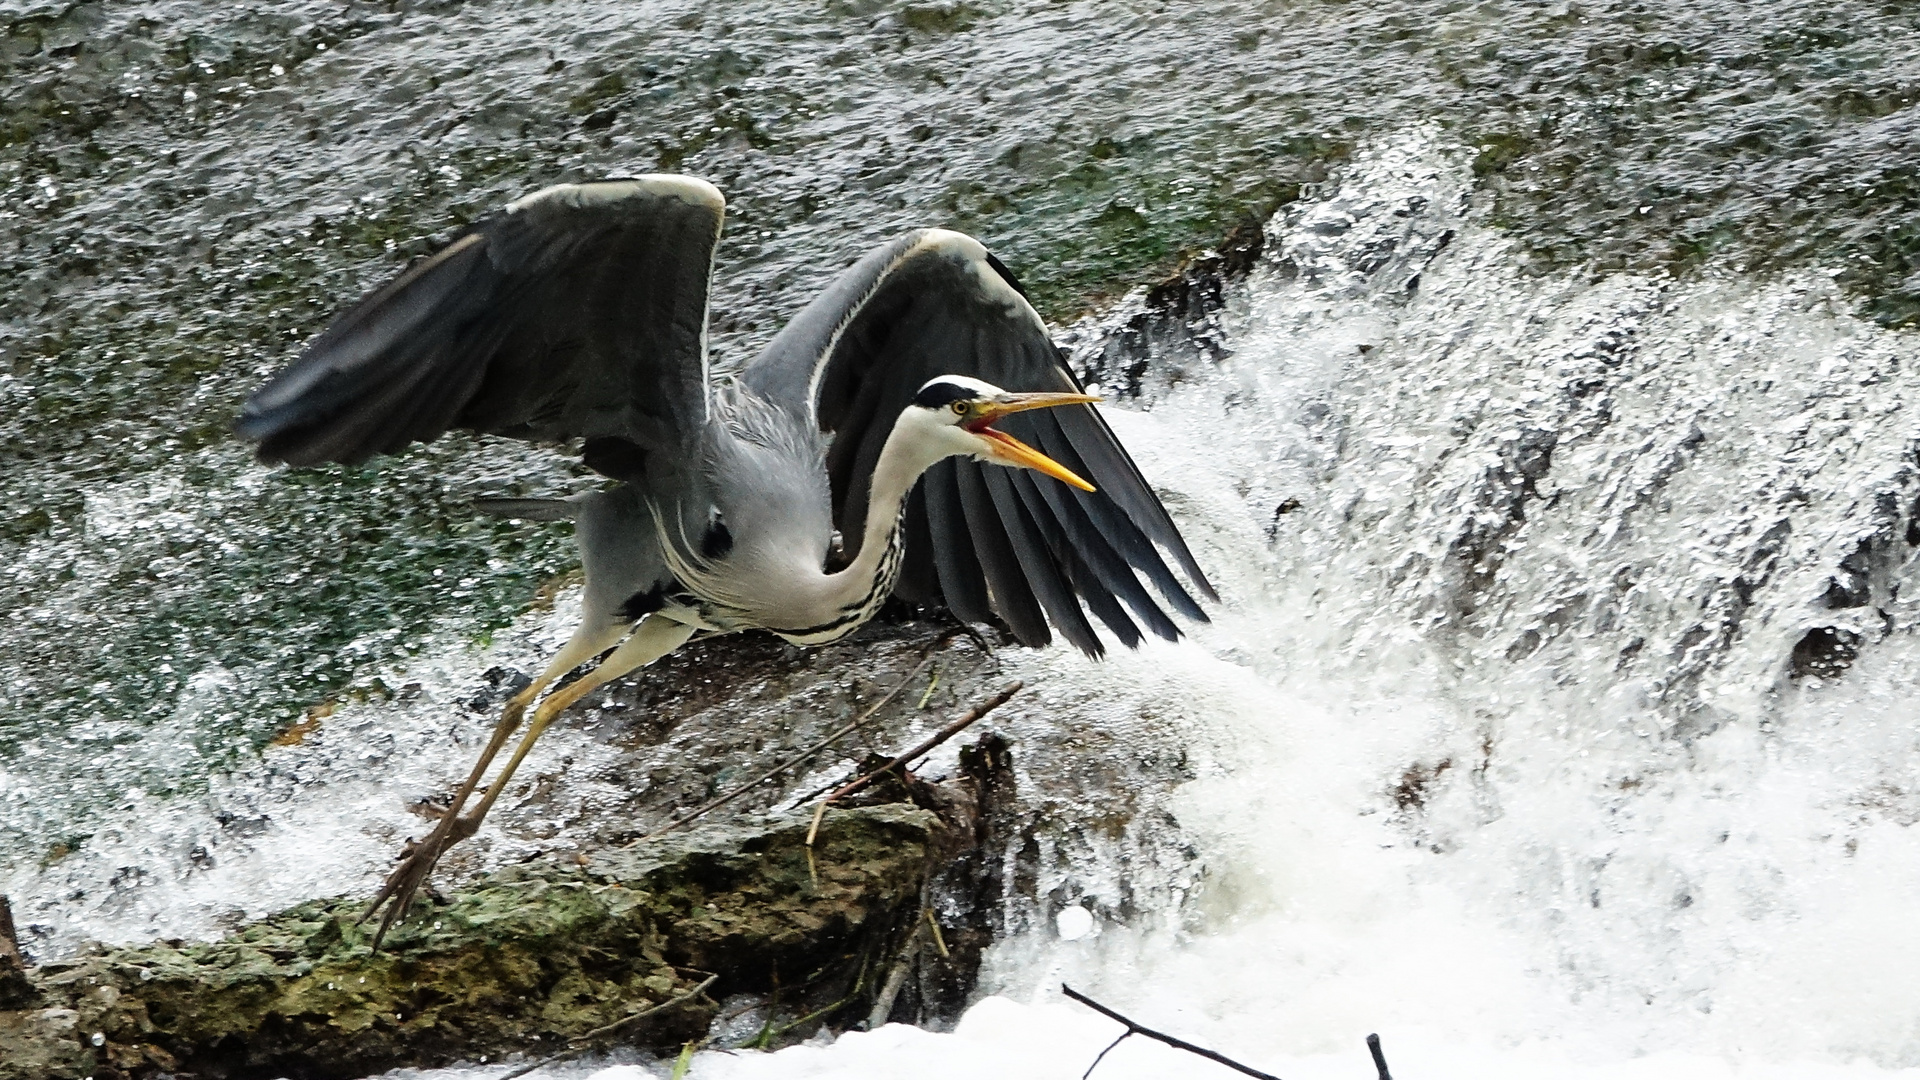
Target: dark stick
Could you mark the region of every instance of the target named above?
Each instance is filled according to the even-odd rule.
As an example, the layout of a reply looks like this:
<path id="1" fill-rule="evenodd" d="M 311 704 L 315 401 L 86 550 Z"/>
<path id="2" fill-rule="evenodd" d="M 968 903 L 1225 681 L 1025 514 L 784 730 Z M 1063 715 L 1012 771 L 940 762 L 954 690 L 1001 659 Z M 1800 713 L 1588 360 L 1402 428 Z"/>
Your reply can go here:
<path id="1" fill-rule="evenodd" d="M 1101 1051 L 1083 1074 L 1082 1080 L 1088 1080 L 1094 1070 L 1107 1054 L 1127 1038 L 1135 1033 L 1130 1027 Z"/>
<path id="2" fill-rule="evenodd" d="M 1375 1034 L 1369 1034 L 1366 1038 L 1366 1042 L 1378 1072 L 1378 1080 L 1392 1080 L 1381 1046 L 1379 1036 Z"/>
<path id="3" fill-rule="evenodd" d="M 26 960 L 19 947 L 8 900 L 0 894 L 0 1012 L 27 1008 L 40 996 L 28 976 Z"/>
<path id="4" fill-rule="evenodd" d="M 850 782 L 827 797 L 826 802 L 831 803 L 856 793 L 869 786 L 882 776 L 926 754 L 1005 703 L 1024 686 L 1022 682 L 1016 680 L 985 702 L 969 710 L 921 743 L 896 757 L 883 766 Z"/>
<path id="5" fill-rule="evenodd" d="M 1242 1064 L 1216 1052 L 1142 1026 L 1125 1016 L 1085 996 L 1063 983 L 1062 990 L 1066 996 L 1085 1005 L 1126 1026 L 1129 1034 L 1139 1034 L 1227 1066 L 1244 1074 L 1265 1080 L 1280 1080 L 1276 1077 Z"/>

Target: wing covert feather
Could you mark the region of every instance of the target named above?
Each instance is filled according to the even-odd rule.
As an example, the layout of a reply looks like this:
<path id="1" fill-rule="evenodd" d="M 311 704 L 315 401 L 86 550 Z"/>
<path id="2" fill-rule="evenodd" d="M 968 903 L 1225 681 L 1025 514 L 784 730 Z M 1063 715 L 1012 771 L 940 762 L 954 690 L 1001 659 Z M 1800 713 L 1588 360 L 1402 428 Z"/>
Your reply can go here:
<path id="1" fill-rule="evenodd" d="M 948 459 L 927 472 L 907 504 L 907 565 L 923 567 L 910 592 L 904 577 L 896 592 L 918 601 L 940 603 L 969 620 L 988 607 L 1024 643 L 1037 646 L 1051 640 L 1049 624 L 1090 656 L 1105 650 L 1087 615 L 1089 611 L 1127 646 L 1139 642 L 1142 628 L 1168 640 L 1180 633 L 1160 604 L 1202 621 L 1206 617 L 1187 589 L 1216 596 L 1166 511 L 1106 423 L 1092 406 L 1076 405 L 1006 417 L 996 426 L 1059 460 L 1096 485 L 1094 494 L 1067 488 L 1051 478 L 967 459 Z M 871 477 L 888 434 L 921 385 L 940 375 L 966 375 L 1018 392 L 1079 390 L 1077 382 L 1011 274 L 971 238 L 940 229 L 911 232 L 867 254 L 791 321 L 741 377 L 761 398 L 795 410 L 834 438 L 827 456 L 836 527 L 851 544 L 862 536 Z M 1168 563 L 1169 555 L 1187 579 L 1183 586 Z M 1159 603 L 1141 582 L 1142 575 L 1160 595 Z"/>
<path id="2" fill-rule="evenodd" d="M 479 221 L 444 249 L 414 265 L 348 310 L 245 404 L 236 430 L 258 442 L 261 459 L 305 465 L 326 461 L 356 463 L 459 428 L 528 439 L 618 437 L 644 448 L 676 448 L 707 415 L 705 322 L 713 253 L 724 215 L 724 200 L 712 186 L 690 177 L 653 176 L 547 188 Z"/>

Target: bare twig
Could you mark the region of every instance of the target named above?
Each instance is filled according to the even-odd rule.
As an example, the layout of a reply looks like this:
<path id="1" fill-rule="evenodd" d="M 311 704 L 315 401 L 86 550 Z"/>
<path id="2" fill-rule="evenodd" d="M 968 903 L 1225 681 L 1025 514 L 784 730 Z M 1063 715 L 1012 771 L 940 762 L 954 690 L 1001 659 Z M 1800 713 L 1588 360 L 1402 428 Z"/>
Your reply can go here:
<path id="1" fill-rule="evenodd" d="M 684 1044 L 672 1067 L 669 1080 L 682 1080 L 690 1070 L 694 1054 L 703 1040 L 698 1041 L 690 1041 Z"/>
<path id="2" fill-rule="evenodd" d="M 951 959 L 951 955 L 944 941 L 944 937 L 936 917 L 932 909 L 928 907 L 925 911 L 925 916 L 931 931 L 933 944 L 942 959 Z"/>
<path id="3" fill-rule="evenodd" d="M 835 792 L 835 797 L 840 796 L 833 784 L 825 784 L 810 791 L 793 801 L 792 805 L 795 806 L 805 805 L 820 796 L 829 792 Z M 878 772 L 885 773 L 884 768 Z M 972 719 L 976 720 L 980 717 L 976 716 Z M 817 829 L 817 814 L 816 817 L 816 824 L 815 828 Z"/>
<path id="4" fill-rule="evenodd" d="M 932 648 L 911 672 L 877 701 L 854 719 L 810 747 L 790 756 L 732 791 L 711 801 L 633 842 L 630 846 L 655 839 L 737 799 L 767 780 L 815 756 L 849 733 L 858 728 L 889 702 L 932 661 Z M 934 647 L 947 640 L 943 637 Z"/>
<path id="5" fill-rule="evenodd" d="M 592 1042 L 638 1021 L 685 1004 L 702 994 L 718 980 L 719 975 L 711 975 L 695 987 L 667 1001 L 633 1013 L 613 1022 L 591 1030 L 570 1040 L 569 1048 L 553 1055 L 521 1065 L 501 1076 L 497 1080 L 514 1080 L 546 1066 L 577 1056 L 591 1048 Z"/>
<path id="6" fill-rule="evenodd" d="M 1249 1067 L 1213 1051 L 1145 1027 L 1125 1016 L 1085 996 L 1063 983 L 1062 990 L 1066 996 L 1091 1008 L 1127 1027 L 1128 1031 L 1102 1052 L 1101 1058 L 1128 1035 L 1138 1034 L 1216 1062 L 1260 1080 L 1280 1080 L 1270 1074 Z"/>
<path id="7" fill-rule="evenodd" d="M 925 927 L 917 922 L 873 1002 L 867 1021 L 867 1030 L 873 1030 L 885 1024 L 921 950 L 921 941 Z"/>
<path id="8" fill-rule="evenodd" d="M 1108 1053 L 1126 1039 L 1136 1032 L 1130 1028 L 1124 1031 L 1101 1051 L 1083 1074 L 1082 1080 L 1087 1080 Z"/>
<path id="9" fill-rule="evenodd" d="M 1375 1034 L 1369 1034 L 1366 1038 L 1367 1045 L 1377 1070 L 1378 1075 L 1377 1080 L 1392 1080 L 1381 1046 L 1379 1036 Z"/>
<path id="10" fill-rule="evenodd" d="M 805 841 L 805 847 L 811 852 L 827 808 L 837 800 L 863 789 L 888 772 L 936 747 L 1003 704 L 1022 687 L 1023 683 L 1016 681 L 993 698 L 965 714 L 911 750 L 893 759 L 881 767 L 833 791 L 817 805 Z M 807 798 L 820 794 L 825 788 L 810 793 Z"/>
<path id="11" fill-rule="evenodd" d="M 1015 681 L 985 702 L 971 709 L 916 746 L 897 756 L 879 768 L 846 784 L 828 796 L 825 802 L 832 803 L 861 791 L 888 773 L 924 755 L 948 740 L 1004 704 L 1023 687 L 1023 682 Z"/>
<path id="12" fill-rule="evenodd" d="M 822 800 L 817 806 L 807 834 L 804 847 L 808 849 L 811 869 L 811 851 L 813 847 L 826 810 L 831 800 Z M 817 889 L 817 880 L 815 884 Z"/>

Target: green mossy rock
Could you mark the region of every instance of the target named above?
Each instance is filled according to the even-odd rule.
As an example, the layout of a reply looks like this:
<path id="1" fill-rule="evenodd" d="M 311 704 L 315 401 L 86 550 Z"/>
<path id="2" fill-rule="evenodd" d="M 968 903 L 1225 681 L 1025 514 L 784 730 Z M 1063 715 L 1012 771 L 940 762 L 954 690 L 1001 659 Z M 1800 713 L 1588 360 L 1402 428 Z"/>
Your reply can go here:
<path id="1" fill-rule="evenodd" d="M 912 933 L 927 876 L 943 850 L 938 817 L 927 811 L 897 805 L 828 812 L 809 861 L 805 815 L 693 830 L 572 866 L 527 865 L 500 872 L 443 901 L 423 901 L 376 955 L 367 928 L 353 925 L 365 902 L 340 898 L 303 903 L 214 943 L 174 942 L 110 950 L 29 973 L 40 1000 L 29 1008 L 0 1013 L 0 1080 L 72 1080 L 179 1073 L 202 1077 L 352 1077 L 404 1065 L 425 1066 L 504 1053 L 557 1051 L 585 1033 L 689 992 L 712 974 L 720 976 L 708 992 L 621 1029 L 622 1042 L 665 1048 L 702 1036 L 727 993 L 772 993 L 797 1015 L 830 1006 L 863 1016 L 875 978 Z"/>

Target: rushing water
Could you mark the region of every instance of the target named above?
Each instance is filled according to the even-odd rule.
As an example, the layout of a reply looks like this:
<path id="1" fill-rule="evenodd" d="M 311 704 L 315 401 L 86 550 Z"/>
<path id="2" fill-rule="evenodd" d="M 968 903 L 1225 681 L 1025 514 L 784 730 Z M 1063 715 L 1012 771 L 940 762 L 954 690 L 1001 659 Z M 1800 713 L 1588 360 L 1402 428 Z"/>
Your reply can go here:
<path id="1" fill-rule="evenodd" d="M 1432 123 L 1467 148 L 1488 223 L 1511 235 L 1528 270 L 1825 270 L 1876 319 L 1899 324 L 1915 303 L 1912 88 L 1920 78 L 1920 16 L 1885 3 L 1562 3 L 949 0 L 525 3 L 498 2 L 0 3 L 0 604 L 0 767 L 30 778 L 0 794 L 0 844 L 8 861 L 52 859 L 87 842 L 97 808 L 142 796 L 193 795 L 327 699 L 370 692 L 363 672 L 440 634 L 484 635 L 571 561 L 564 536 L 474 518 L 463 505 L 472 494 L 545 493 L 585 482 L 564 455 L 455 438 L 366 470 L 261 473 L 227 432 L 238 401 L 341 303 L 473 216 L 556 179 L 673 168 L 713 178 L 732 199 L 714 304 L 721 363 L 736 362 L 864 247 L 905 228 L 936 222 L 976 232 L 1027 280 L 1049 315 L 1066 321 L 1318 182 L 1361 141 Z"/>
<path id="2" fill-rule="evenodd" d="M 1092 713 L 1155 718 L 1188 749 L 1195 774 L 1166 803 L 1204 867 L 1200 890 L 1164 913 L 1067 941 L 1045 929 L 1002 943 L 985 988 L 1012 996 L 981 1003 L 953 1036 L 871 1033 L 767 1058 L 707 1056 L 697 1076 L 1058 1074 L 1086 1064 L 1115 1030 L 1053 996 L 1059 979 L 1285 1076 L 1365 1075 L 1361 1035 L 1381 1030 L 1403 1076 L 1861 1075 L 1920 1069 L 1920 934 L 1909 914 L 1920 883 L 1920 729 L 1912 689 L 1916 419 L 1904 407 L 1920 349 L 1854 317 L 1819 271 L 1771 279 L 1526 276 L 1511 242 L 1472 220 L 1464 156 L 1412 135 L 1364 154 L 1338 187 L 1275 220 L 1275 262 L 1250 285 L 1220 365 L 1188 364 L 1151 392 L 1152 411 L 1121 428 L 1222 577 L 1229 610 L 1194 642 L 1102 668 L 1053 654 L 1028 661 L 1037 676 Z M 1212 1075 L 1211 1067 L 1130 1043 L 1100 1067 L 1114 1075 Z M 1822 626 L 1861 635 L 1857 661 L 1810 669 L 1803 638 Z"/>
<path id="3" fill-rule="evenodd" d="M 1279 258 L 1255 279 L 1227 337 L 1230 359 L 1186 366 L 1150 392 L 1152 411 L 1121 427 L 1221 575 L 1228 611 L 1194 642 L 1103 667 L 1049 654 L 1024 665 L 1080 713 L 1156 721 L 1187 749 L 1195 774 L 1165 804 L 1204 868 L 1198 892 L 1131 926 L 1102 920 L 1098 881 L 1066 881 L 1051 899 L 1091 907 L 1097 931 L 1070 941 L 1045 928 L 999 945 L 984 1001 L 951 1036 L 880 1032 L 765 1057 L 706 1055 L 695 1076 L 1064 1074 L 1087 1063 L 1115 1030 L 1054 996 L 1062 978 L 1130 1012 L 1286 1076 L 1365 1075 L 1361 1035 L 1381 1030 L 1403 1076 L 1863 1075 L 1920 1068 L 1920 934 L 1909 914 L 1920 883 L 1912 619 L 1916 420 L 1903 406 L 1920 354 L 1908 338 L 1858 321 L 1819 272 L 1766 280 L 1527 277 L 1511 242 L 1471 220 L 1464 156 L 1411 136 L 1363 155 L 1338 188 L 1292 209 L 1271 227 Z M 1131 1042 L 1100 1067 L 1109 1075 L 1215 1075 L 1211 1066 Z M 1870 640 L 1851 668 L 1810 670 L 1796 643 L 1823 626 Z"/>
<path id="4" fill-rule="evenodd" d="M 1039 886 L 989 960 L 981 1002 L 946 1036 L 894 1027 L 770 1054 L 703 1052 L 694 1077 L 1061 1075 L 1083 1068 L 1116 1031 L 1055 995 L 1061 979 L 1140 1017 L 1285 1076 L 1366 1075 L 1362 1035 L 1382 1031 L 1397 1070 L 1411 1076 L 1843 1077 L 1920 1072 L 1920 935 L 1908 913 L 1920 883 L 1911 600 L 1917 425 L 1899 403 L 1920 353 L 1908 337 L 1858 320 L 1819 272 L 1764 281 L 1524 274 L 1510 240 L 1474 221 L 1466 153 L 1427 133 L 1365 149 L 1341 179 L 1272 222 L 1268 257 L 1222 320 L 1225 360 L 1167 357 L 1148 377 L 1143 408 L 1113 415 L 1228 597 L 1214 624 L 1185 642 L 1098 664 L 1058 650 L 1006 658 L 1038 696 L 1002 727 L 1022 747 L 1024 797 L 1058 812 L 1092 776 L 1139 775 L 1138 758 L 1178 753 L 1180 769 L 1146 775 L 1137 831 L 1092 840 L 1070 814 L 1053 813 Z M 1100 1066 L 1105 1076 L 1214 1075 L 1212 1067 L 1132 1040 Z M 1860 635 L 1855 656 L 1800 645 L 1826 627 Z M 642 1076 L 639 1066 L 562 1068 L 554 1076 Z M 360 809 L 322 793 L 304 815 Z"/>
<path id="5" fill-rule="evenodd" d="M 725 178 L 743 213 L 721 267 L 725 341 L 750 346 L 827 270 L 817 260 L 937 210 L 1014 252 L 1058 298 L 1105 286 L 1282 186 L 1264 261 L 1211 332 L 1224 348 L 1152 356 L 1115 420 L 1226 597 L 1212 627 L 1098 666 L 1058 651 L 1003 659 L 1036 689 L 1004 718 L 1043 843 L 1035 896 L 1013 898 L 975 1009 L 946 1036 L 892 1028 L 774 1054 L 702 1055 L 695 1076 L 1078 1074 L 1114 1031 L 1053 994 L 1062 977 L 1129 1012 L 1286 1076 L 1367 1075 L 1360 1037 L 1377 1029 L 1402 1076 L 1873 1075 L 1920 1068 L 1920 866 L 1914 551 L 1920 429 L 1902 404 L 1920 358 L 1904 319 L 1911 17 L 1879 6 L 1621 5 L 1211 5 L 1178 19 L 1152 5 L 835 5 L 772 30 L 665 4 L 538 15 L 478 5 L 421 11 L 272 6 L 243 20 L 81 5 L 25 61 L 42 127 L 16 122 L 0 160 L 5 191 L 9 523 L 0 796 L 5 882 L 47 952 L 85 937 L 193 933 L 376 873 L 408 819 L 395 790 L 426 790 L 461 767 L 478 720 L 458 710 L 490 665 L 531 667 L 565 630 L 570 601 L 515 616 L 534 583 L 566 565 L 563 536 L 467 521 L 458 495 L 570 484 L 565 462 L 541 450 L 449 445 L 371 473 L 306 476 L 249 469 L 218 429 L 241 391 L 344 290 L 461 214 L 561 174 L 665 163 Z M 592 814 L 615 750 L 587 731 L 553 733 L 567 809 L 534 808 L 503 824 L 535 834 Z M 1096 1075 L 1211 1075 L 1208 1067 L 1129 1040 Z M 253 750 L 328 696 L 325 738 Z M 1118 828 L 1083 811 L 1118 776 L 1136 801 Z M 1093 364 L 1100 326 L 1075 330 Z"/>

